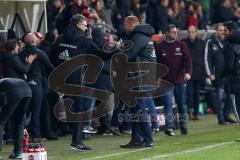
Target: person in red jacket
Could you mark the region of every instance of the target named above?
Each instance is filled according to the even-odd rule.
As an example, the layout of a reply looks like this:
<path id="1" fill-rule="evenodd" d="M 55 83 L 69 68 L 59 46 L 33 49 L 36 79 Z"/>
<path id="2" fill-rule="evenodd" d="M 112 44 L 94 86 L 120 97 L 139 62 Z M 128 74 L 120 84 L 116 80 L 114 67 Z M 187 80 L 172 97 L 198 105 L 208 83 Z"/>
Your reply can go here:
<path id="1" fill-rule="evenodd" d="M 166 37 L 164 41 L 156 45 L 156 51 L 157 61 L 167 66 L 169 69 L 168 73 L 162 78 L 165 80 L 171 82 L 174 86 L 174 90 L 167 93 L 166 95 L 162 96 L 165 108 L 166 120 L 166 127 L 165 134 L 170 136 L 174 136 L 173 129 L 174 125 L 173 121 L 174 121 L 172 106 L 173 108 L 173 98 L 175 98 L 178 108 L 179 117 L 180 125 L 180 130 L 181 134 L 185 135 L 188 133 L 187 128 L 187 120 L 186 97 L 186 80 L 190 80 L 192 71 L 192 64 L 190 55 L 187 47 L 185 43 L 177 40 L 177 29 L 175 25 L 169 24 L 166 30 Z"/>

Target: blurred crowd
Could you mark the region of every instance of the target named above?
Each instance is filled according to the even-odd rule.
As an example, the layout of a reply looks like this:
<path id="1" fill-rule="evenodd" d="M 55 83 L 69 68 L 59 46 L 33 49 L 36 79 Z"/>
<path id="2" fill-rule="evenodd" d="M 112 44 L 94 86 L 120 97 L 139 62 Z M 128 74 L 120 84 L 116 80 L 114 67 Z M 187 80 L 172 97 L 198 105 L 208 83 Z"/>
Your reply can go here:
<path id="1" fill-rule="evenodd" d="M 121 30 L 121 26 L 125 17 L 130 15 L 134 15 L 138 17 L 142 23 L 147 23 L 153 26 L 155 30 L 155 33 L 164 32 L 168 24 L 174 24 L 180 30 L 187 29 L 190 25 L 194 25 L 199 29 L 207 29 L 213 24 L 228 21 L 234 21 L 238 22 L 240 18 L 240 9 L 238 0 L 168 0 L 48 0 L 48 16 L 49 30 L 51 31 L 56 30 L 60 35 L 66 27 L 71 16 L 77 13 L 82 14 L 88 18 L 88 24 L 99 23 L 103 23 L 118 30 Z"/>

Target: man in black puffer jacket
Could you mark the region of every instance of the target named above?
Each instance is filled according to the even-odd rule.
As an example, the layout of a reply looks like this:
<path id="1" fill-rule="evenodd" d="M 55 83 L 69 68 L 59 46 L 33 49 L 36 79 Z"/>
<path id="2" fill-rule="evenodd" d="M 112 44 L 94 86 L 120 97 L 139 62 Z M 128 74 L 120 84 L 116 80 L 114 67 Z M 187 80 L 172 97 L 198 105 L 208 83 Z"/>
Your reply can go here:
<path id="1" fill-rule="evenodd" d="M 55 44 L 50 60 L 51 59 L 55 66 L 57 66 L 64 62 L 72 59 L 76 56 L 84 54 L 89 54 L 94 53 L 94 47 L 91 39 L 87 37 L 86 32 L 88 28 L 87 25 L 87 18 L 79 14 L 76 14 L 71 18 L 70 23 L 66 30 L 63 33 L 63 34 Z M 82 128 L 82 122 L 73 122 L 72 125 L 73 132 L 72 139 L 71 148 L 81 151 L 86 151 L 91 149 L 85 145 L 81 140 L 81 135 L 83 131 Z M 84 110 L 85 111 L 91 110 L 93 102 L 92 98 L 88 97 L 72 96 L 68 96 L 75 101 L 75 102 L 71 108 L 73 112 L 77 113 Z M 86 68 L 80 67 L 72 72 L 66 79 L 66 84 L 78 85 L 92 87 L 84 82 L 83 78 L 84 74 Z M 93 133 L 95 131 L 90 131 Z"/>
<path id="2" fill-rule="evenodd" d="M 238 114 L 238 118 L 240 115 L 240 32 L 236 23 L 232 22 L 227 22 L 224 24 L 227 32 L 227 40 L 224 48 L 225 60 L 225 65 L 223 73 L 223 76 L 229 76 L 230 78 L 230 87 L 231 97 L 234 97 L 236 103 L 236 107 Z"/>

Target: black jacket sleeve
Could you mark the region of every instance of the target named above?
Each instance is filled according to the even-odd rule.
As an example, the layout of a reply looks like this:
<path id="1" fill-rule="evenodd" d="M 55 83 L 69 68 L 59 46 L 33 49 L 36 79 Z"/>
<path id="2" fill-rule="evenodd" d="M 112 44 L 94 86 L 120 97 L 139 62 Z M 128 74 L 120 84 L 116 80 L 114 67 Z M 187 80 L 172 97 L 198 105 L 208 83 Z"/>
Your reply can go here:
<path id="1" fill-rule="evenodd" d="M 225 63 L 223 71 L 221 76 L 224 77 L 228 76 L 229 75 L 233 72 L 235 63 L 235 53 L 230 43 L 225 43 L 224 50 L 225 55 L 224 53 L 224 55 Z"/>
<path id="2" fill-rule="evenodd" d="M 143 43 L 144 43 L 140 37 L 138 36 L 134 36 L 132 40 L 133 44 L 133 45 L 131 49 L 127 51 L 128 59 L 128 61 L 136 61 L 137 58 L 139 53 L 140 53 L 144 45 Z"/>
<path id="3" fill-rule="evenodd" d="M 23 74 L 27 73 L 30 69 L 31 65 L 30 64 L 26 62 L 27 63 L 21 62 L 21 61 L 18 56 L 10 55 L 9 56 L 6 62 L 7 65 L 17 71 L 18 73 Z"/>
<path id="4" fill-rule="evenodd" d="M 33 54 L 37 54 L 38 57 L 36 58 L 40 58 L 39 59 L 43 64 L 45 64 L 46 67 L 51 70 L 55 68 L 54 67 L 52 63 L 50 61 L 46 53 L 43 51 L 35 47 L 32 47 L 31 50 L 31 52 L 29 53 Z"/>

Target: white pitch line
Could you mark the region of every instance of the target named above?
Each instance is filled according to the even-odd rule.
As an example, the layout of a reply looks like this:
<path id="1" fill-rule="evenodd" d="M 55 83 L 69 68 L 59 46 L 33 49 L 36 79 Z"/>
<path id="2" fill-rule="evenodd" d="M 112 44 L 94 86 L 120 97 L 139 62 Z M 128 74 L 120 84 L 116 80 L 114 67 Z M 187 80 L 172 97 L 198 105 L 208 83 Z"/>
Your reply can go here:
<path id="1" fill-rule="evenodd" d="M 91 158 L 83 159 L 84 160 L 94 160 L 106 158 L 111 157 L 122 155 L 123 155 L 131 153 L 138 152 L 150 149 L 153 149 L 151 148 L 141 148 L 143 149 L 139 149 L 131 151 L 116 153 L 110 154 L 102 156 L 99 156 Z"/>
<path id="2" fill-rule="evenodd" d="M 173 153 L 167 154 L 162 155 L 149 158 L 140 159 L 143 160 L 149 160 L 160 159 L 174 156 L 197 152 L 210 149 L 234 143 L 232 140 L 231 142 L 227 142 L 215 144 L 202 147 L 197 148 L 195 149 L 182 151 Z M 142 148 L 144 149 L 139 149 L 131 151 L 125 152 L 115 153 L 102 156 L 99 156 L 91 158 L 83 159 L 86 160 L 93 160 L 102 159 L 106 158 L 113 157 L 121 155 L 125 155 L 131 153 L 138 152 L 150 149 L 153 149 L 151 148 Z"/>
<path id="3" fill-rule="evenodd" d="M 210 149 L 222 146 L 229 144 L 235 143 L 232 140 L 231 142 L 227 142 L 215 144 L 202 147 L 196 148 L 196 149 L 181 151 L 173 153 L 161 155 L 149 158 L 140 159 L 143 160 L 150 160 L 159 159 L 157 160 L 164 158 L 166 158 L 174 156 L 186 154 L 191 153 L 197 152 Z"/>
<path id="4" fill-rule="evenodd" d="M 152 148 L 142 148 L 144 149 L 139 149 L 131 151 L 116 153 L 106 155 L 102 156 L 97 156 L 97 157 L 82 159 L 85 160 L 94 160 L 106 158 L 111 157 L 122 155 L 123 155 L 127 154 L 141 151 L 150 149 Z M 213 129 L 207 130 L 207 132 L 212 131 L 218 131 L 223 130 L 222 128 L 220 129 Z M 205 131 L 197 132 L 193 134 L 200 133 L 206 133 L 206 129 Z M 215 148 L 215 145 L 217 145 L 218 148 L 218 145 L 222 146 L 223 143 L 219 143 L 219 144 L 215 144 L 214 146 Z M 160 156 L 164 156 L 163 158 L 165 158 L 166 155 L 167 155 L 168 155 L 170 154 L 168 154 L 163 155 Z M 232 143 L 234 142 L 226 142 L 226 144 Z M 189 152 L 189 150 L 185 150 L 187 151 L 182 151 L 183 152 Z M 212 147 L 213 145 L 210 145 L 210 146 L 211 149 Z M 204 148 L 209 146 L 204 146 L 206 147 L 202 147 Z M 197 149 L 201 149 L 201 148 L 197 148 Z M 175 156 L 175 153 L 171 153 L 174 154 Z M 176 153 L 180 154 L 177 152 L 176 152 Z M 197 151 L 192 151 L 195 152 Z M 158 147 L 157 145 L 156 147 Z M 225 143 L 224 144 L 225 146 Z"/>

